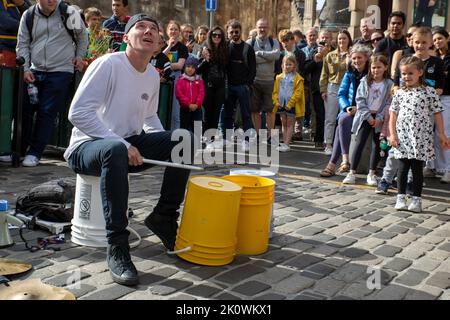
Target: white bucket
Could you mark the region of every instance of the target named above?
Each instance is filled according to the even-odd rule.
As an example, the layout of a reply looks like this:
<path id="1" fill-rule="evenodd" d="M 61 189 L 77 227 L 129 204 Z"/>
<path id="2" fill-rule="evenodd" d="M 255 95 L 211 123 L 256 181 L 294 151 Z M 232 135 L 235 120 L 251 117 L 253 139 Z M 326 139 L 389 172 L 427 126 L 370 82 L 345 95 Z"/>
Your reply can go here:
<path id="1" fill-rule="evenodd" d="M 268 170 L 258 169 L 230 169 L 230 176 L 237 175 L 249 175 L 265 177 L 272 177 L 276 175 L 276 173 L 272 171 Z M 269 234 L 269 238 L 272 238 L 273 234 L 274 226 L 274 216 L 273 212 L 274 210 L 272 205 L 272 211 L 270 221 Z"/>
<path id="2" fill-rule="evenodd" d="M 74 216 L 72 220 L 72 224 L 71 241 L 76 244 L 84 246 L 95 247 L 107 247 L 106 230 L 106 225 L 104 217 L 100 189 L 100 178 L 98 177 L 78 174 L 76 181 L 76 188 L 74 208 Z"/>

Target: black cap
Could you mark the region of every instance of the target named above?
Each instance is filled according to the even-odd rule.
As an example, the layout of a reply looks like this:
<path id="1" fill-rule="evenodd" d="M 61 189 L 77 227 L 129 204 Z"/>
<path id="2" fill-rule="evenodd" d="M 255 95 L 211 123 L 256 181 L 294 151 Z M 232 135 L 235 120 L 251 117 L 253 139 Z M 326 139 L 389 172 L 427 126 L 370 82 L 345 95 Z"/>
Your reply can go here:
<path id="1" fill-rule="evenodd" d="M 137 22 L 142 21 L 147 21 L 154 22 L 158 27 L 158 22 L 153 18 L 144 13 L 140 13 L 131 17 L 127 23 L 124 31 L 126 35 L 130 30 Z"/>

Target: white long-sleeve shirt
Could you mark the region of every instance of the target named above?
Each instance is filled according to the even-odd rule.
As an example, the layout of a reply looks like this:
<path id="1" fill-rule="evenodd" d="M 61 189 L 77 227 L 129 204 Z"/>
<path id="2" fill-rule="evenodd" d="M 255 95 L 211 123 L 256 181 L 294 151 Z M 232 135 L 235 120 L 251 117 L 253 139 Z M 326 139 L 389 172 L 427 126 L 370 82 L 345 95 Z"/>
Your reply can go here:
<path id="1" fill-rule="evenodd" d="M 164 130 L 157 113 L 159 100 L 160 81 L 158 72 L 149 64 L 145 72 L 141 73 L 132 66 L 124 52 L 111 53 L 96 60 L 91 64 L 83 78 L 73 99 L 69 112 L 68 118 L 74 126 L 69 146 L 64 155 L 66 161 L 75 149 L 84 142 L 96 139 L 117 139 L 129 148 L 130 144 L 125 139 L 131 136 L 140 134 L 143 130 L 147 133 L 160 131 Z"/>

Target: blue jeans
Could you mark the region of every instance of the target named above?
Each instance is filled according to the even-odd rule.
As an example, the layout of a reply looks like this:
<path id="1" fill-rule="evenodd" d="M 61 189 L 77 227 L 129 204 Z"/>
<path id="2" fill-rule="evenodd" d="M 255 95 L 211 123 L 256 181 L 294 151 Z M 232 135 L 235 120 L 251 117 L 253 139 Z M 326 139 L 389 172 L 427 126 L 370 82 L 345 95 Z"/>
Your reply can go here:
<path id="1" fill-rule="evenodd" d="M 127 218 L 129 186 L 128 181 L 128 173 L 143 171 L 151 166 L 145 164 L 138 167 L 128 167 L 128 151 L 125 145 L 120 141 L 108 139 L 98 139 L 83 143 L 73 152 L 68 161 L 69 165 L 77 174 L 100 176 L 100 186 L 104 215 L 106 223 L 106 233 L 109 244 L 115 244 L 128 243 L 128 237 L 129 233 L 126 229 L 128 222 Z M 167 167 L 164 173 L 161 190 L 161 195 L 157 205 L 153 210 L 153 213 L 174 217 L 184 198 L 185 189 L 190 174 L 189 170 Z M 144 158 L 163 161 L 170 160 L 172 150 L 179 141 L 171 141 L 171 132 L 167 131 L 148 134 L 143 133 L 126 139 L 132 145 L 137 148 Z"/>
<path id="2" fill-rule="evenodd" d="M 29 154 L 41 158 L 43 152 L 53 132 L 55 125 L 55 120 L 58 112 L 62 111 L 65 106 L 67 97 L 73 78 L 73 74 L 66 72 L 47 72 L 33 71 L 35 79 L 34 85 L 38 88 L 39 103 L 34 105 L 30 103 L 26 84 L 25 88 L 23 104 L 22 137 L 22 155 Z M 35 122 L 33 127 L 34 114 L 36 114 Z"/>
<path id="3" fill-rule="evenodd" d="M 239 86 L 230 85 L 227 99 L 225 103 L 224 114 L 225 112 L 224 124 L 225 122 L 225 129 L 233 129 L 234 119 L 233 120 L 236 103 L 239 100 L 241 114 L 243 125 L 244 132 L 253 128 L 253 125 L 250 113 L 250 94 L 248 86 L 244 85 L 237 85 Z M 225 130 L 223 134 L 225 138 Z"/>

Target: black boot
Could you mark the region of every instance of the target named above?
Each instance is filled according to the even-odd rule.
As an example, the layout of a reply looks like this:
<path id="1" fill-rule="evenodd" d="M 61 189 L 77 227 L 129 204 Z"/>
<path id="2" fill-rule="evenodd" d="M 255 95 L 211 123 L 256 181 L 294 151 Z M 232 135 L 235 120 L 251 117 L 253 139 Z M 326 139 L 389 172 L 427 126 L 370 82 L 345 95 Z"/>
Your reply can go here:
<path id="1" fill-rule="evenodd" d="M 131 250 L 128 244 L 108 244 L 107 251 L 107 263 L 109 268 L 112 279 L 116 282 L 122 285 L 132 286 L 138 284 L 138 274 L 136 269 L 131 259 L 129 251 Z"/>
<path id="2" fill-rule="evenodd" d="M 177 220 L 179 214 L 177 213 L 170 215 L 163 215 L 155 213 L 151 213 L 145 220 L 144 223 L 155 235 L 159 237 L 163 244 L 168 250 L 173 251 L 175 246 L 176 236 L 178 227 Z"/>

